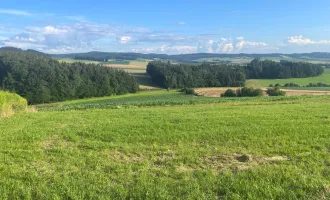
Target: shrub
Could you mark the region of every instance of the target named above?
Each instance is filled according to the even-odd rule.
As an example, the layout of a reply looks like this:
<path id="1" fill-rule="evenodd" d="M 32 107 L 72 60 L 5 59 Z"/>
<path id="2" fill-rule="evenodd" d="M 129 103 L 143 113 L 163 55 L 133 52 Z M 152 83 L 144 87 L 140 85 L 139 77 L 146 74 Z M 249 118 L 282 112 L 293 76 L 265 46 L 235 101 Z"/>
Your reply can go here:
<path id="1" fill-rule="evenodd" d="M 194 89 L 192 88 L 185 88 L 184 91 L 186 94 L 191 95 L 196 95 L 196 93 Z"/>
<path id="2" fill-rule="evenodd" d="M 270 84 L 269 87 L 274 87 L 274 85 L 272 84 Z"/>
<path id="3" fill-rule="evenodd" d="M 245 87 L 241 88 L 243 89 L 238 89 L 237 94 L 237 96 L 244 97 L 248 97 L 263 96 L 263 91 L 261 89 L 257 89 Z"/>
<path id="4" fill-rule="evenodd" d="M 287 83 L 283 86 L 286 87 L 300 87 L 300 85 L 295 83 Z"/>
<path id="5" fill-rule="evenodd" d="M 277 84 L 276 82 L 275 87 L 281 87 L 281 86 L 278 82 Z"/>
<path id="6" fill-rule="evenodd" d="M 330 87 L 330 85 L 323 83 L 309 83 L 309 84 L 305 86 L 307 87 Z"/>
<path id="7" fill-rule="evenodd" d="M 283 91 L 279 89 L 281 88 L 277 87 L 272 87 L 274 88 L 268 88 L 266 92 L 269 96 L 284 96 L 287 94 Z"/>
<path id="8" fill-rule="evenodd" d="M 237 95 L 235 91 L 231 89 L 226 90 L 223 94 L 222 92 L 221 97 L 237 97 Z"/>
<path id="9" fill-rule="evenodd" d="M 261 89 L 257 89 L 245 87 L 238 89 L 235 91 L 231 89 L 228 89 L 225 93 L 221 94 L 221 97 L 248 97 L 263 96 L 263 91 Z"/>

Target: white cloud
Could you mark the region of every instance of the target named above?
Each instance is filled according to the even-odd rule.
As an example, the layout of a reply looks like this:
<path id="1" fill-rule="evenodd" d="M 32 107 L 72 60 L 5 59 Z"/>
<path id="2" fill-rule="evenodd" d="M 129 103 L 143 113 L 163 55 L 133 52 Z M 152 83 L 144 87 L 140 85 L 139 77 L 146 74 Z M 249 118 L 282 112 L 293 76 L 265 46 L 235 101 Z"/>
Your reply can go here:
<path id="1" fill-rule="evenodd" d="M 132 37 L 128 36 L 121 36 L 119 40 L 120 44 L 128 44 L 132 39 Z"/>
<path id="2" fill-rule="evenodd" d="M 192 46 L 175 46 L 163 45 L 159 47 L 155 47 L 137 48 L 133 48 L 132 50 L 133 52 L 142 53 L 154 53 L 171 54 L 184 54 L 195 53 L 197 52 L 197 48 Z"/>
<path id="3" fill-rule="evenodd" d="M 183 22 L 178 22 L 178 25 L 185 25 L 187 23 Z"/>
<path id="4" fill-rule="evenodd" d="M 202 41 L 201 40 L 198 46 L 198 52 L 219 53 L 234 53 L 255 52 L 260 52 L 268 48 L 272 48 L 269 45 L 263 42 L 255 42 L 247 41 L 242 37 L 238 37 L 234 40 L 230 38 L 222 38 L 218 41 L 210 40 L 206 42 Z"/>
<path id="5" fill-rule="evenodd" d="M 288 43 L 292 44 L 303 45 L 322 44 L 330 44 L 330 40 L 326 40 L 314 41 L 308 38 L 306 38 L 301 35 L 297 36 L 293 36 L 288 38 Z"/>
<path id="6" fill-rule="evenodd" d="M 4 41 L 10 39 L 7 37 L 0 36 L 0 41 Z"/>
<path id="7" fill-rule="evenodd" d="M 32 14 L 28 12 L 19 10 L 7 9 L 0 9 L 0 14 L 5 14 L 16 15 L 27 16 L 31 16 Z"/>

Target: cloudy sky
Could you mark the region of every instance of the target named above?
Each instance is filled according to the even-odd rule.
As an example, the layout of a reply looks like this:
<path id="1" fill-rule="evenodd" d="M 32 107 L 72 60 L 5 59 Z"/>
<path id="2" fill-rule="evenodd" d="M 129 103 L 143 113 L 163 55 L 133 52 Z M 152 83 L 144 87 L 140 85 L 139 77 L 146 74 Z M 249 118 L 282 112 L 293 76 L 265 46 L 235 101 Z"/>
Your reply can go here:
<path id="1" fill-rule="evenodd" d="M 205 52 L 210 53 L 273 53 L 278 52 L 285 53 L 318 52 L 330 52 L 330 0 L 279 0 L 275 1 L 257 0 L 206 0 L 202 1 L 182 0 L 160 0 L 156 1 L 144 0 L 137 1 L 129 0 L 124 1 L 114 0 L 82 0 L 78 1 L 62 0 L 16 0 L 14 1 L 5 1 L 0 4 L 0 46 L 11 46 L 26 49 L 33 49 L 49 53 L 65 53 L 95 51 L 156 53 L 176 54 Z"/>

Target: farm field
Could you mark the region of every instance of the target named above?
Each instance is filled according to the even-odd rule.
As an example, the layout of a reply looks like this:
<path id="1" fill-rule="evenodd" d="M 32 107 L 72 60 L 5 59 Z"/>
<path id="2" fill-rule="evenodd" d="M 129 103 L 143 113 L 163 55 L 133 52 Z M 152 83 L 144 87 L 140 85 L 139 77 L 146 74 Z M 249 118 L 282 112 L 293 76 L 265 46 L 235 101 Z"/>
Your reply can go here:
<path id="1" fill-rule="evenodd" d="M 176 198 L 187 199 L 325 199 L 330 198 L 330 146 L 329 142 L 330 114 L 330 96 L 324 96 L 243 98 L 229 99 L 198 97 L 183 95 L 174 91 L 151 91 L 138 94 L 79 100 L 47 105 L 54 108 L 77 105 L 86 105 L 85 109 L 70 107 L 63 109 L 41 109 L 35 113 L 20 113 L 9 118 L 0 119 L 0 153 L 1 158 L 0 167 L 1 183 L 0 192 L 3 198 L 11 199 L 15 197 L 41 199 L 49 198 L 54 199 L 172 199 Z M 117 105 L 116 110 L 105 107 L 87 107 L 88 104 L 108 104 L 112 102 Z M 181 101 L 181 104 L 159 103 L 161 99 L 171 102 Z M 155 102 L 148 105 L 134 106 L 138 102 Z M 190 99 L 196 99 L 192 105 Z"/>
<path id="2" fill-rule="evenodd" d="M 286 92 L 286 96 L 293 96 L 312 95 L 330 95 L 330 89 L 326 87 L 324 88 L 320 87 L 316 88 L 303 87 L 300 87 L 296 88 L 282 88 L 280 89 Z M 235 90 L 239 88 L 196 88 L 195 90 L 198 95 L 206 96 L 211 97 L 218 97 L 228 89 L 232 89 Z M 267 88 L 260 88 L 264 91 L 264 95 L 266 95 Z"/>
<path id="3" fill-rule="evenodd" d="M 280 79 L 253 79 L 247 80 L 246 85 L 249 87 L 253 87 L 258 88 L 267 87 L 271 84 L 275 84 L 278 83 L 282 85 L 293 82 L 302 86 L 308 85 L 310 83 L 321 83 L 330 84 L 330 70 L 328 67 L 321 76 L 316 77 L 302 78 Z"/>
<path id="4" fill-rule="evenodd" d="M 134 61 L 129 61 L 128 64 L 103 64 L 103 66 L 113 67 L 115 68 L 119 68 L 124 70 L 130 73 L 146 73 L 146 67 L 148 63 L 149 62 L 145 61 L 136 60 Z"/>
<path id="5" fill-rule="evenodd" d="M 88 64 L 99 64 L 102 62 L 94 61 L 84 60 L 80 60 L 68 58 L 57 58 L 59 59 L 54 58 L 60 62 L 65 62 L 69 63 L 80 62 Z"/>

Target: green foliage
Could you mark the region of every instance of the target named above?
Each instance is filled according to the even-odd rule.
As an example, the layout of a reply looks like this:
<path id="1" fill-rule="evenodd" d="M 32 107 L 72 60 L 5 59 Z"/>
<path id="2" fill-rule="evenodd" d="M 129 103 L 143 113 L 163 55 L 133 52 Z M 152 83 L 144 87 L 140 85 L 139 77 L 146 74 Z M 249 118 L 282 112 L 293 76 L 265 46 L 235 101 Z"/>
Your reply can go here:
<path id="1" fill-rule="evenodd" d="M 307 87 L 330 87 L 330 84 L 320 83 L 309 83 L 309 84 L 305 86 Z"/>
<path id="2" fill-rule="evenodd" d="M 14 92 L 26 98 L 32 104 L 62 101 L 70 99 L 116 95 L 128 93 L 135 93 L 138 89 L 138 85 L 134 77 L 121 70 L 105 67 L 99 65 L 80 63 L 69 63 L 59 62 L 48 57 L 30 53 L 4 52 L 0 52 L 0 88 Z"/>
<path id="3" fill-rule="evenodd" d="M 284 91 L 280 90 L 280 87 L 275 87 L 273 88 L 268 88 L 266 92 L 269 96 L 285 96 L 286 94 Z"/>
<path id="4" fill-rule="evenodd" d="M 148 64 L 147 68 L 147 72 L 151 77 L 154 83 L 164 88 L 181 88 L 192 87 L 190 88 L 199 87 L 210 87 L 231 86 L 235 87 L 239 86 L 243 86 L 245 81 L 244 69 L 240 66 L 218 65 L 203 64 L 201 65 L 174 64 L 172 64 L 169 62 L 153 61 Z"/>
<path id="5" fill-rule="evenodd" d="M 249 87 L 244 87 L 240 89 L 236 89 L 238 90 L 236 92 L 238 97 L 250 97 L 263 96 L 263 91 L 260 89 L 256 89 Z"/>
<path id="6" fill-rule="evenodd" d="M 0 117 L 2 116 L 6 116 L 10 115 L 15 112 L 25 110 L 27 107 L 27 101 L 23 98 L 16 94 L 3 91 L 0 91 Z"/>
<path id="7" fill-rule="evenodd" d="M 194 89 L 192 88 L 185 88 L 184 90 L 185 94 L 192 95 L 196 95 L 196 93 Z"/>
<path id="8" fill-rule="evenodd" d="M 300 87 L 300 85 L 295 83 L 286 83 L 286 85 L 285 83 L 283 87 Z"/>
<path id="9" fill-rule="evenodd" d="M 34 113 L 24 113 L 14 117 L 0 120 L 0 150 L 1 154 L 0 171 L 1 181 L 0 194 L 3 199 L 177 199 L 328 199 L 330 182 L 329 130 L 330 126 L 329 120 L 330 96 L 311 97 L 299 97 L 223 98 L 219 104 L 220 98 L 209 98 L 212 104 L 176 106 L 156 106 L 144 108 L 70 110 L 61 112 L 45 111 Z M 123 101 L 132 103 L 140 98 L 141 102 L 147 98 L 157 97 L 156 102 L 166 97 L 169 101 L 172 94 L 175 102 L 177 98 L 192 99 L 207 99 L 173 92 L 156 91 L 148 94 L 132 94 L 97 99 Z M 74 100 L 66 103 L 90 102 L 96 99 Z M 240 161 L 243 154 L 249 156 L 248 161 Z"/>
<path id="10" fill-rule="evenodd" d="M 233 89 L 230 89 L 226 90 L 223 94 L 222 92 L 221 97 L 237 97 L 236 91 L 232 90 Z"/>
<path id="11" fill-rule="evenodd" d="M 313 77 L 321 75 L 324 71 L 322 65 L 313 64 L 305 62 L 293 62 L 282 60 L 279 63 L 271 60 L 267 60 L 253 59 L 251 63 L 246 66 L 246 70 L 247 78 L 252 79 L 279 79 L 296 78 Z"/>
<path id="12" fill-rule="evenodd" d="M 280 85 L 284 85 L 291 82 L 298 84 L 301 86 L 305 86 L 309 84 L 310 83 L 317 84 L 315 83 L 320 83 L 329 84 L 330 86 L 330 69 L 324 69 L 324 73 L 321 75 L 316 77 L 302 78 L 296 78 L 280 79 L 276 79 L 277 84 L 278 82 Z M 246 85 L 249 87 L 269 87 L 270 84 L 274 84 L 275 82 L 275 80 L 273 79 L 249 79 L 251 80 L 247 80 Z"/>

